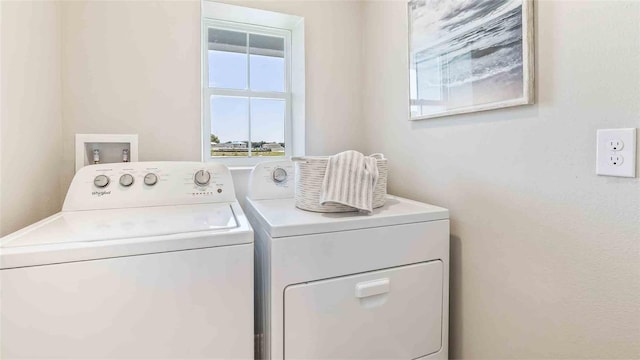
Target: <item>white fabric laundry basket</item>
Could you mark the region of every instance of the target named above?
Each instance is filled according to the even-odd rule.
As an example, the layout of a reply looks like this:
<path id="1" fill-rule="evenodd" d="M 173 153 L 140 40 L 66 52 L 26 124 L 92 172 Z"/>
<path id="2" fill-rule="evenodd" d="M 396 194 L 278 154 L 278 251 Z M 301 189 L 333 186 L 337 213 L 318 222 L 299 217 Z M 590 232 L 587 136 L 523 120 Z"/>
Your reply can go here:
<path id="1" fill-rule="evenodd" d="M 329 157 L 296 157 L 291 159 L 296 162 L 296 169 L 295 206 L 301 209 L 310 211 L 331 213 L 340 212 L 349 212 L 358 211 L 358 209 L 348 206 L 340 204 L 332 204 L 320 205 L 320 196 L 323 182 L 328 162 Z M 373 208 L 384 207 L 387 193 L 387 180 L 388 168 L 387 159 L 377 159 L 377 164 L 379 175 L 374 191 L 373 198 Z"/>

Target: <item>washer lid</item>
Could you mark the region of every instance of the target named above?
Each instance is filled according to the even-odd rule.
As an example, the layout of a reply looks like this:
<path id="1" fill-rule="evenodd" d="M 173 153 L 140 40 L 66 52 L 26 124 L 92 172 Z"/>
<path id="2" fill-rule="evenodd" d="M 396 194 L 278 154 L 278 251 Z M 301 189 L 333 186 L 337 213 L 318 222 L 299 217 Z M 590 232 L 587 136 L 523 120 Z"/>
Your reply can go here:
<path id="1" fill-rule="evenodd" d="M 0 269 L 4 269 L 126 256 L 139 255 L 253 243 L 253 232 L 238 202 L 228 203 L 165 206 L 121 209 L 63 212 L 57 214 L 0 239 Z"/>
<path id="2" fill-rule="evenodd" d="M 361 229 L 447 219 L 450 217 L 447 209 L 394 196 L 388 196 L 384 206 L 374 210 L 371 215 L 364 215 L 357 212 L 335 213 L 322 213 L 306 211 L 296 208 L 294 199 L 247 200 L 250 210 L 256 217 L 261 226 L 274 238 Z"/>
<path id="3" fill-rule="evenodd" d="M 61 212 L 2 239 L 0 243 L 0 248 L 7 248 L 81 242 L 87 242 L 135 238 L 235 228 L 238 224 L 229 204 L 201 204 L 197 205 L 167 206 L 138 208 Z"/>

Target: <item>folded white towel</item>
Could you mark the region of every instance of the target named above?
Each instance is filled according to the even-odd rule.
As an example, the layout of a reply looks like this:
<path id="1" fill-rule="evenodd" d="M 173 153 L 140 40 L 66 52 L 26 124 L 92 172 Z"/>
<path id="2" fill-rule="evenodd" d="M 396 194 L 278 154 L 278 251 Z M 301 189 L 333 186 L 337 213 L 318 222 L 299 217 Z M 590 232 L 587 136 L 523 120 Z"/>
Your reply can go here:
<path id="1" fill-rule="evenodd" d="M 377 159 L 382 156 L 378 154 L 370 156 L 366 156 L 359 152 L 350 150 L 329 157 L 320 195 L 320 204 L 325 205 L 328 203 L 336 203 L 356 208 L 365 213 L 370 214 L 373 209 L 373 197 L 374 189 L 378 179 Z"/>

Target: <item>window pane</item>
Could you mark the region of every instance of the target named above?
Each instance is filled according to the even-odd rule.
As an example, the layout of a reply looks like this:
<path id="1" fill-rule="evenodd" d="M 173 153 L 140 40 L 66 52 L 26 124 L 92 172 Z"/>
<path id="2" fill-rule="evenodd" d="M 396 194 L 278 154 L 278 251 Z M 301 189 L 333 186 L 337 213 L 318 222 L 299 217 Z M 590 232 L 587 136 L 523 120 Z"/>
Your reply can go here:
<path id="1" fill-rule="evenodd" d="M 252 156 L 284 156 L 285 145 L 284 141 L 285 121 L 285 101 L 276 99 L 251 99 L 251 125 L 252 151 Z"/>
<path id="2" fill-rule="evenodd" d="M 248 156 L 249 123 L 248 112 L 248 98 L 244 97 L 216 96 L 211 96 L 211 155 L 214 156 Z"/>
<path id="3" fill-rule="evenodd" d="M 285 70 L 284 47 L 284 38 L 253 34 L 249 34 L 250 50 L 250 78 L 251 90 L 258 91 L 268 91 L 285 92 Z"/>
<path id="4" fill-rule="evenodd" d="M 247 89 L 248 80 L 247 71 L 247 33 L 208 28 L 208 55 L 209 77 L 209 86 L 212 87 L 234 89 Z"/>

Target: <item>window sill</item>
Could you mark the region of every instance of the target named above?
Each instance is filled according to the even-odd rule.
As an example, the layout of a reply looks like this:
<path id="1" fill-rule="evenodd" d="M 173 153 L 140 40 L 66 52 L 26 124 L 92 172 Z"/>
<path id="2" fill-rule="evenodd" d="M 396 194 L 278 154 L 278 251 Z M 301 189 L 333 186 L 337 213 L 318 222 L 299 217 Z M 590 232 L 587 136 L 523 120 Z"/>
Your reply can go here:
<path id="1" fill-rule="evenodd" d="M 225 165 L 231 169 L 251 169 L 258 164 L 266 162 L 287 161 L 291 159 L 291 155 L 284 155 L 286 156 L 262 157 L 235 157 L 231 156 L 227 157 L 210 157 L 204 160 L 206 162 L 215 162 L 220 163 Z"/>
<path id="2" fill-rule="evenodd" d="M 247 171 L 254 170 L 252 169 L 256 166 L 228 166 L 228 167 L 231 172 L 236 172 Z"/>

